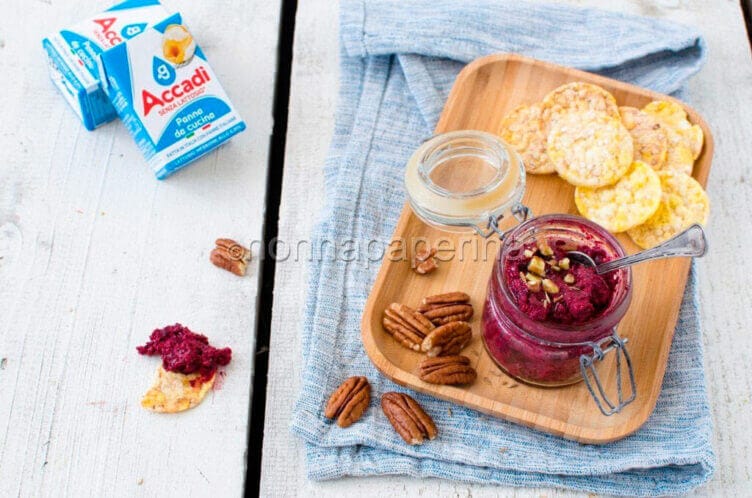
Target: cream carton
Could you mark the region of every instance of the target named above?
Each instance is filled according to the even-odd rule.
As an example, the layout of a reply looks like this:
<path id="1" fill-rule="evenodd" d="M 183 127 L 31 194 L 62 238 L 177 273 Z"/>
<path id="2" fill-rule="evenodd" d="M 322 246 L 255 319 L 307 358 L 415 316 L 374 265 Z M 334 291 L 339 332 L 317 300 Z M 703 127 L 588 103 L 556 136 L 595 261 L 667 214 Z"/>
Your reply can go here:
<path id="1" fill-rule="evenodd" d="M 162 179 L 218 146 L 245 129 L 245 124 L 237 113 L 202 51 L 185 25 L 180 14 L 174 14 L 135 37 L 104 52 L 99 58 L 100 76 L 104 88 L 116 111 L 132 135 L 158 179 Z"/>
<path id="2" fill-rule="evenodd" d="M 101 13 L 87 19 L 70 28 L 63 29 L 43 39 L 42 43 L 47 56 L 48 66 L 51 79 L 80 118 L 87 129 L 92 130 L 98 126 L 115 118 L 116 113 L 100 84 L 97 58 L 104 51 L 136 36 L 152 25 L 164 19 L 170 13 L 156 0 L 126 0 Z"/>

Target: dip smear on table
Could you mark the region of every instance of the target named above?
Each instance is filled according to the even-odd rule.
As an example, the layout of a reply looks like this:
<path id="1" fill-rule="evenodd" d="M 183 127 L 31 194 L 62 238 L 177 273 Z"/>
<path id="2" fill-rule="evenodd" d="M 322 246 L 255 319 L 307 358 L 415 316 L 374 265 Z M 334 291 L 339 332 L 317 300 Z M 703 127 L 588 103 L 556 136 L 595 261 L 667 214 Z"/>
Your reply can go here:
<path id="1" fill-rule="evenodd" d="M 193 332 L 187 328 L 178 323 L 159 329 L 155 329 L 150 336 L 150 340 L 145 345 L 137 347 L 137 351 L 143 355 L 158 355 L 162 357 L 162 366 L 167 371 L 188 374 L 199 373 L 198 382 L 205 382 L 212 378 L 219 366 L 225 366 L 231 361 L 231 348 L 216 348 L 210 345 L 207 337 Z"/>

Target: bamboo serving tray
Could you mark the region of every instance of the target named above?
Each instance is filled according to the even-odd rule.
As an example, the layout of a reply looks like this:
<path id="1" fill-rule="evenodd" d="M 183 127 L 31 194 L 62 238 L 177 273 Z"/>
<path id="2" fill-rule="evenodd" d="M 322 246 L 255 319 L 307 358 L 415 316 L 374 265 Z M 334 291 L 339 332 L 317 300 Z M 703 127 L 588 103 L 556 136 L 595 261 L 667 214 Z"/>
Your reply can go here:
<path id="1" fill-rule="evenodd" d="M 485 351 L 481 337 L 480 322 L 487 284 L 500 242 L 483 244 L 478 236 L 478 246 L 488 248 L 487 257 L 459 259 L 439 263 L 439 269 L 427 277 L 412 272 L 410 261 L 385 257 L 366 305 L 362 321 L 362 338 L 366 352 L 379 371 L 396 383 L 420 392 L 555 435 L 585 443 L 602 444 L 626 437 L 644 424 L 654 409 L 660 391 L 690 265 L 687 258 L 675 258 L 644 263 L 633 267 L 633 295 L 630 308 L 619 327 L 619 335 L 629 340 L 627 346 L 634 366 L 637 398 L 619 413 L 611 416 L 601 414 L 583 382 L 561 388 L 540 388 L 517 382 L 503 373 Z M 517 105 L 539 101 L 552 89 L 570 81 L 586 81 L 602 86 L 614 95 L 618 104 L 640 108 L 652 100 L 676 100 L 671 97 L 601 76 L 516 55 L 500 54 L 478 59 L 464 68 L 457 78 L 436 129 L 436 133 L 467 129 L 481 130 L 498 134 L 502 118 Z M 462 354 L 470 357 L 478 373 L 478 379 L 470 386 L 439 386 L 422 382 L 417 375 L 417 364 L 423 356 L 399 345 L 381 326 L 382 311 L 393 301 L 416 307 L 424 296 L 457 290 L 468 292 L 476 311 L 472 319 L 473 339 Z M 573 198 L 574 188 L 555 175 L 528 175 L 524 203 L 537 215 L 552 213 L 577 213 Z M 394 240 L 412 241 L 420 238 L 454 247 L 477 236 L 445 232 L 425 225 L 406 203 L 394 232 Z M 693 175 L 704 187 L 708 178 L 713 150 L 713 137 L 706 123 L 694 110 L 679 102 L 687 111 L 690 121 L 702 127 L 705 137 L 704 149 L 695 164 Z M 605 386 L 615 386 L 616 373 L 613 357 L 596 366 Z M 629 254 L 640 250 L 625 234 L 617 236 Z"/>

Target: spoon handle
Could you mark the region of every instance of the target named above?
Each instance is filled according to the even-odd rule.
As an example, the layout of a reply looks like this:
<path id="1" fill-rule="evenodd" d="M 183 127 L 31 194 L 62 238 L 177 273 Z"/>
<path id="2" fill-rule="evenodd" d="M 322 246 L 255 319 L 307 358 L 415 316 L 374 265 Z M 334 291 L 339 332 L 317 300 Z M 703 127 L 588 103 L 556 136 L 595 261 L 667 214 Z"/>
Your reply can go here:
<path id="1" fill-rule="evenodd" d="M 596 267 L 596 273 L 602 274 L 627 266 L 644 261 L 678 256 L 701 257 L 707 252 L 707 242 L 704 231 L 701 225 L 695 224 L 684 231 L 672 238 L 659 245 L 647 250 L 602 264 Z"/>

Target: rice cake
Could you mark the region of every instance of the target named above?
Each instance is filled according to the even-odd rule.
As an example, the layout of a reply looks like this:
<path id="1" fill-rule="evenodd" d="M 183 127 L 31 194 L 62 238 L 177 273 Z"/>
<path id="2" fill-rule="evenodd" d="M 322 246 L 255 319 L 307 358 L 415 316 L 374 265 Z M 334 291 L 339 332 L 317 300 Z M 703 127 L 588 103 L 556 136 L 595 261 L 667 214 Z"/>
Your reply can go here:
<path id="1" fill-rule="evenodd" d="M 676 103 L 668 101 L 652 101 L 643 107 L 643 111 L 658 118 L 667 125 L 675 129 L 689 128 L 691 125 L 688 120 L 686 113 L 682 107 Z"/>
<path id="2" fill-rule="evenodd" d="M 650 218 L 658 208 L 661 198 L 661 185 L 659 177 L 651 167 L 644 162 L 634 161 L 631 166 L 629 171 L 613 185 L 598 188 L 580 187 L 575 188 L 575 203 L 580 213 L 585 217 L 601 225 L 608 230 L 614 233 L 622 232 L 641 224 Z"/>
<path id="3" fill-rule="evenodd" d="M 626 173 L 632 163 L 633 153 L 633 143 L 631 135 L 619 119 L 598 111 L 582 111 L 565 113 L 552 123 L 547 142 L 547 152 L 559 175 L 570 183 L 577 186 L 598 187 L 613 184 Z"/>
<path id="4" fill-rule="evenodd" d="M 660 170 L 666 163 L 668 151 L 668 138 L 666 129 L 659 119 L 634 107 L 623 106 L 619 108 L 621 118 L 624 125 L 630 133 L 633 139 L 634 149 L 634 160 L 644 162 L 656 170 Z"/>
<path id="5" fill-rule="evenodd" d="M 668 101 L 653 101 L 644 106 L 643 111 L 657 118 L 666 128 L 669 144 L 668 155 L 665 169 L 676 171 L 691 175 L 695 160 L 701 152 L 704 140 L 702 129 L 698 126 L 690 123 L 684 110 L 679 104 Z"/>
<path id="6" fill-rule="evenodd" d="M 178 373 L 165 370 L 160 363 L 156 371 L 153 383 L 141 400 L 142 407 L 155 412 L 164 413 L 174 413 L 186 410 L 194 407 L 201 403 L 214 384 L 216 373 L 208 380 L 202 381 L 199 373 L 187 374 Z"/>
<path id="7" fill-rule="evenodd" d="M 615 118 L 619 118 L 619 113 L 616 101 L 612 94 L 597 85 L 581 82 L 573 82 L 556 88 L 545 96 L 542 102 L 542 108 L 553 122 L 562 115 L 571 112 L 596 111 L 604 113 Z"/>
<path id="8" fill-rule="evenodd" d="M 539 103 L 528 105 L 522 105 L 516 108 L 507 115 L 502 122 L 501 133 L 502 139 L 515 149 L 520 155 L 527 172 L 534 174 L 545 174 L 554 173 L 555 169 L 546 152 L 546 146 L 548 131 L 548 119 L 544 116 L 543 109 Z"/>
<path id="9" fill-rule="evenodd" d="M 692 150 L 687 146 L 683 137 L 675 129 L 667 128 L 668 143 L 669 143 L 667 158 L 663 170 L 679 172 L 688 175 L 692 174 L 694 166 L 694 160 Z"/>
<path id="10" fill-rule="evenodd" d="M 657 173 L 661 183 L 662 192 L 660 204 L 654 215 L 649 218 L 645 223 L 629 230 L 628 234 L 637 245 L 646 249 L 659 244 L 682 232 L 695 223 L 706 224 L 709 212 L 709 201 L 707 195 L 700 184 L 693 178 L 684 174 L 671 171 L 661 171 Z"/>

